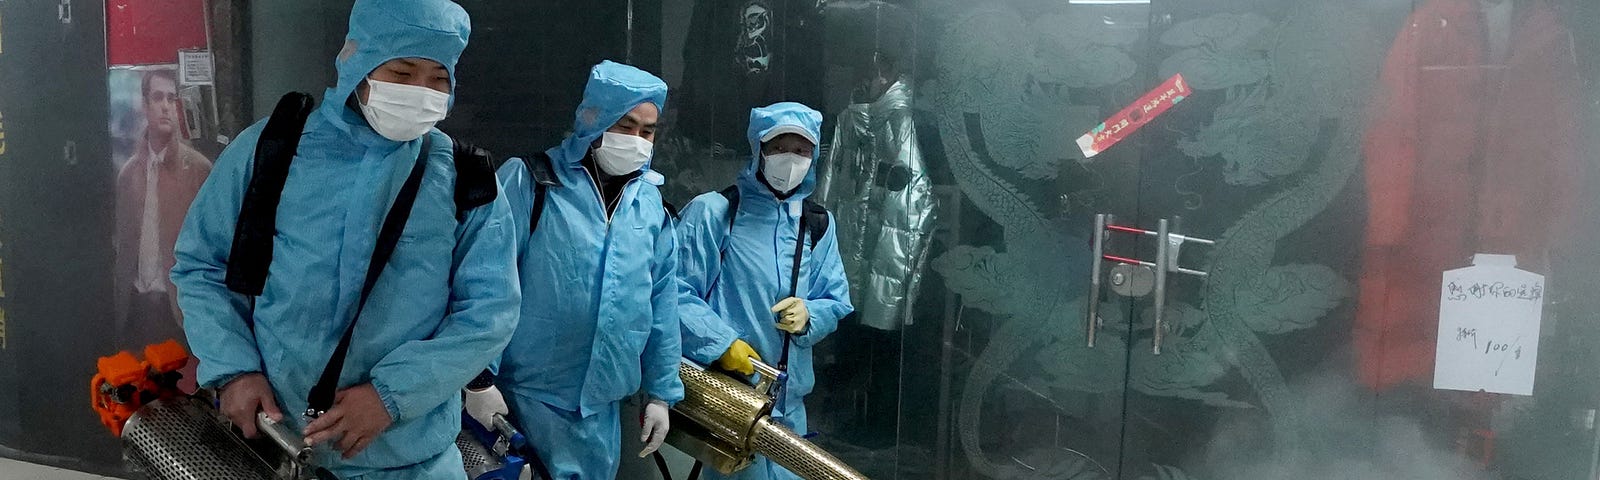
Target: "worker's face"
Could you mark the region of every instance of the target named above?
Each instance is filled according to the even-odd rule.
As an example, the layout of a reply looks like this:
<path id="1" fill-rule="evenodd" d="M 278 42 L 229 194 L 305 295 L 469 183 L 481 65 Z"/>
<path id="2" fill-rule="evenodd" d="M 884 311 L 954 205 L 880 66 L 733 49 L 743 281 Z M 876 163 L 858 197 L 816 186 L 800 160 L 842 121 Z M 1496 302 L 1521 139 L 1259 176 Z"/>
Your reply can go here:
<path id="1" fill-rule="evenodd" d="M 386 62 L 375 69 L 366 77 L 372 80 L 429 88 L 447 94 L 453 92 L 448 70 L 441 63 L 421 58 L 398 58 Z M 358 93 L 363 104 L 367 102 L 368 86 L 365 81 L 358 86 Z"/>
<path id="2" fill-rule="evenodd" d="M 810 158 L 814 158 L 813 154 L 815 146 L 812 142 L 799 135 L 791 133 L 786 133 L 772 139 L 772 140 L 762 144 L 762 152 L 763 156 L 785 153 L 789 153 L 801 155 Z"/>
<path id="3" fill-rule="evenodd" d="M 654 144 L 660 113 L 658 108 L 654 103 L 646 102 L 638 105 L 626 114 L 612 126 L 606 132 L 638 136 Z"/>
<path id="4" fill-rule="evenodd" d="M 145 95 L 144 102 L 144 110 L 146 118 L 148 131 L 156 135 L 171 136 L 177 127 L 178 120 L 177 116 L 178 100 L 175 80 L 166 76 L 156 75 L 150 77 L 148 81 L 148 90 Z"/>

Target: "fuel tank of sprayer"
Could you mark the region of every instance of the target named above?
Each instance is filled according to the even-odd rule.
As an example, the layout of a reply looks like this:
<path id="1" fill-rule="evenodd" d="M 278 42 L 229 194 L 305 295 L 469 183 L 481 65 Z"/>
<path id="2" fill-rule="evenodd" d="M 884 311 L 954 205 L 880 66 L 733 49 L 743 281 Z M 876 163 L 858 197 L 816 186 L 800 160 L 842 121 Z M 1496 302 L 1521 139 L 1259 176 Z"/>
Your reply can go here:
<path id="1" fill-rule="evenodd" d="M 254 440 L 245 440 L 214 407 L 212 392 L 204 390 L 190 394 L 179 389 L 180 369 L 191 360 L 184 348 L 174 340 L 145 347 L 143 359 L 125 351 L 99 359 L 97 372 L 90 384 L 91 407 L 111 433 L 121 439 L 125 461 L 131 471 L 151 480 L 325 480 L 334 478 L 332 474 L 311 465 L 311 450 L 303 441 L 303 436 L 286 425 L 259 413 L 254 427 L 264 434 Z"/>

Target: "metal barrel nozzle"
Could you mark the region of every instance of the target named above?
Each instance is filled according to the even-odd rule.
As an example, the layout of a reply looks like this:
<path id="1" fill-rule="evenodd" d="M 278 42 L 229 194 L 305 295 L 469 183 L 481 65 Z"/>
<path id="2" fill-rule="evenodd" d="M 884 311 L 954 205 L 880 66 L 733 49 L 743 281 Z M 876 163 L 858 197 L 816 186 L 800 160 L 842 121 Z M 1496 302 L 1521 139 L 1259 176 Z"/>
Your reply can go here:
<path id="1" fill-rule="evenodd" d="M 829 453 L 768 418 L 763 418 L 758 421 L 752 442 L 753 449 L 800 477 L 809 480 L 867 480 L 867 477 L 856 471 Z"/>
<path id="2" fill-rule="evenodd" d="M 763 387 L 782 382 L 784 372 L 763 363 L 752 361 L 763 378 L 754 389 L 741 378 L 736 379 L 720 372 L 709 371 L 688 362 L 680 364 L 679 373 L 685 387 L 685 398 L 672 408 L 674 427 L 668 433 L 667 442 L 723 474 L 728 475 L 748 467 L 756 454 L 762 454 L 807 480 L 862 480 L 866 478 L 820 448 L 772 420 L 770 415 L 775 401 Z"/>

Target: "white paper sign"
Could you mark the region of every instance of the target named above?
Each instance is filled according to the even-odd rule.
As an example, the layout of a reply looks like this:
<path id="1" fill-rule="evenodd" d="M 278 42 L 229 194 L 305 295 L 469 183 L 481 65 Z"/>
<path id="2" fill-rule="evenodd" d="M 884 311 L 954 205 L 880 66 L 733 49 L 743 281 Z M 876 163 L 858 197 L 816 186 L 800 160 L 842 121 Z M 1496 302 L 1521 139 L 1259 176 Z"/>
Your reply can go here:
<path id="1" fill-rule="evenodd" d="M 1439 389 L 1526 395 L 1532 395 L 1545 288 L 1543 276 L 1517 269 L 1514 255 L 1479 255 L 1475 257 L 1474 266 L 1444 272 L 1434 380 L 1434 388 Z"/>
<path id="2" fill-rule="evenodd" d="M 212 58 L 210 51 L 179 51 L 179 84 L 184 85 L 212 85 L 214 81 Z"/>

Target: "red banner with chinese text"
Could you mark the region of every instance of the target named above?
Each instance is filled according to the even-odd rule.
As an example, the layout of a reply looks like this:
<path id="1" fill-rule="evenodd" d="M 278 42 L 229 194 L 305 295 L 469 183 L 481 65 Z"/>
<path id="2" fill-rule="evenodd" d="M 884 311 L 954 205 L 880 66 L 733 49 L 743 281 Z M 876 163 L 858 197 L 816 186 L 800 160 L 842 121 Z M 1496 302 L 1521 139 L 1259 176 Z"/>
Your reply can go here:
<path id="1" fill-rule="evenodd" d="M 1089 132 L 1078 138 L 1076 142 L 1086 157 L 1091 158 L 1123 140 L 1139 129 L 1145 124 L 1167 111 L 1192 93 L 1181 74 L 1174 76 L 1135 102 L 1111 117 Z"/>

